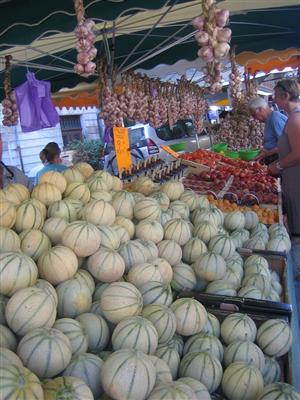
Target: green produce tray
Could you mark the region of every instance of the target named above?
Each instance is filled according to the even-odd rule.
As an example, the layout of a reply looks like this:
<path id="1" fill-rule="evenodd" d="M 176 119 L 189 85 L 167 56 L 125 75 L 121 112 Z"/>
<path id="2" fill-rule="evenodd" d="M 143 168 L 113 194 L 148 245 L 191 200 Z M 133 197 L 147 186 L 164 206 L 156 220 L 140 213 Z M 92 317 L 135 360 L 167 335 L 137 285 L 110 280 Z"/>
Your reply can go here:
<path id="1" fill-rule="evenodd" d="M 230 150 L 226 150 L 224 153 L 225 156 L 232 159 L 239 159 L 240 155 L 239 156 L 239 152 Z"/>
<path id="2" fill-rule="evenodd" d="M 169 146 L 173 151 L 177 152 L 184 151 L 186 147 L 186 143 L 185 142 L 181 142 L 179 143 L 173 144 Z"/>
<path id="3" fill-rule="evenodd" d="M 257 157 L 260 152 L 260 150 L 258 149 L 241 149 L 239 152 L 239 156 L 242 160 L 247 161 L 251 161 Z"/>
<path id="4" fill-rule="evenodd" d="M 217 143 L 212 146 L 212 149 L 213 151 L 218 153 L 223 151 L 223 152 L 227 150 L 228 146 L 228 144 L 224 142 L 220 142 L 222 143 Z"/>

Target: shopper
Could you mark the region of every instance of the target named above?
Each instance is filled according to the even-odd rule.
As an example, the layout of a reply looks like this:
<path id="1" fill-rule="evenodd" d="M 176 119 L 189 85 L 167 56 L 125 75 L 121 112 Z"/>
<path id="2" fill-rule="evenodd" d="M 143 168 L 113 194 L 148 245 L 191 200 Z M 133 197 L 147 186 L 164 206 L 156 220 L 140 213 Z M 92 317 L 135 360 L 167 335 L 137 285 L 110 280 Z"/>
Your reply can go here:
<path id="1" fill-rule="evenodd" d="M 279 137 L 282 135 L 285 125 L 287 121 L 287 117 L 278 111 L 274 111 L 270 108 L 268 104 L 262 97 L 257 97 L 250 100 L 248 105 L 251 113 L 254 118 L 261 122 L 265 122 L 264 133 L 264 138 L 263 149 L 257 158 L 257 160 L 264 160 L 265 164 L 269 164 L 274 161 L 278 158 L 278 152 L 277 145 Z"/>
<path id="2" fill-rule="evenodd" d="M 30 190 L 31 190 L 33 186 L 29 178 L 20 170 L 17 167 L 13 166 L 7 166 L 2 160 L 3 148 L 3 144 L 2 139 L 0 134 L 0 189 L 2 189 L 8 185 L 9 184 L 13 183 L 17 183 L 21 184 L 25 186 Z"/>
<path id="3" fill-rule="evenodd" d="M 282 135 L 278 141 L 279 161 L 271 164 L 270 169 L 273 174 L 281 174 L 282 178 L 282 187 L 284 198 L 284 203 L 287 214 L 288 222 L 290 233 L 293 237 L 300 237 L 300 159 L 300 111 L 299 96 L 300 92 L 297 82 L 291 79 L 287 79 L 278 82 L 275 87 L 275 101 L 278 105 L 280 109 L 284 109 L 289 116 Z"/>
<path id="4" fill-rule="evenodd" d="M 62 172 L 67 168 L 64 164 L 63 166 L 60 156 L 61 151 L 57 143 L 53 142 L 49 142 L 45 147 L 40 153 L 40 158 L 44 166 L 37 174 L 36 177 L 36 184 L 38 184 L 40 179 L 43 174 L 49 171 L 53 171 Z"/>

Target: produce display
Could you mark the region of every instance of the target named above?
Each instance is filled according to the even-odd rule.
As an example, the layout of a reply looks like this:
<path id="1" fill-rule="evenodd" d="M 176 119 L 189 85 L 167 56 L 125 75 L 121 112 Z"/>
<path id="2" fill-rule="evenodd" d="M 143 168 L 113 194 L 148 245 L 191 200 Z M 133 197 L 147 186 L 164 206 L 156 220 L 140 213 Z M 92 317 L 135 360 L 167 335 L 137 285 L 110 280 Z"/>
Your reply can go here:
<path id="1" fill-rule="evenodd" d="M 276 205 L 278 202 L 278 184 L 276 178 L 269 175 L 266 167 L 257 162 L 248 162 L 240 160 L 235 160 L 227 158 L 220 154 L 205 150 L 199 149 L 194 152 L 185 154 L 180 157 L 184 160 L 195 162 L 207 166 L 210 170 L 205 170 L 197 174 L 192 174 L 188 175 L 184 182 L 186 187 L 202 192 L 212 191 L 217 194 L 226 187 L 226 191 L 234 194 L 237 202 L 241 201 L 250 195 L 254 195 L 259 203 Z"/>
<path id="2" fill-rule="evenodd" d="M 198 56 L 207 63 L 204 69 L 205 79 L 208 84 L 208 90 L 212 93 L 216 93 L 222 89 L 222 81 L 221 70 L 222 66 L 221 61 L 223 59 L 228 55 L 230 49 L 231 33 L 232 35 L 231 29 L 225 27 L 229 21 L 229 11 L 217 8 L 215 0 L 202 0 L 202 15 L 193 19 L 192 24 L 197 30 L 195 37 L 197 42 L 201 48 L 198 52 Z"/>
<path id="3" fill-rule="evenodd" d="M 275 251 L 289 251 L 290 243 L 285 227 L 273 223 L 269 228 L 259 223 L 257 213 L 236 211 L 225 214 L 205 197 L 184 189 L 182 182 L 171 180 L 159 185 L 140 177 L 125 191 L 120 180 L 104 171 L 92 171 L 90 166 L 81 163 L 61 173 L 51 172 L 31 193 L 21 185 L 9 184 L 0 193 L 0 392 L 3 398 L 88 400 L 110 398 L 118 400 L 174 398 L 191 400 L 220 398 L 231 400 L 270 399 L 270 393 L 284 393 L 287 400 L 300 398 L 294 387 L 280 381 L 284 375 L 284 357 L 289 351 L 293 340 L 290 325 L 282 318 L 259 321 L 246 314 L 228 312 L 226 316 L 217 315 L 194 298 L 177 296 L 184 290 L 234 296 L 238 294 L 255 299 L 281 300 L 282 288 L 279 278 L 263 256 L 255 255 L 243 259 L 236 250 L 245 244 L 252 248 L 265 248 Z"/>
<path id="4" fill-rule="evenodd" d="M 194 83 L 189 81 L 183 76 L 176 84 L 168 82 L 163 82 L 158 79 L 153 79 L 133 73 L 124 73 L 121 77 L 121 82 L 118 86 L 115 82 L 115 76 L 111 79 L 106 62 L 102 61 L 100 65 L 101 112 L 101 118 L 104 119 L 106 127 L 119 126 L 123 126 L 123 122 L 124 118 L 143 123 L 149 123 L 152 127 L 158 128 L 167 123 L 171 127 L 180 119 L 192 118 L 193 120 L 196 133 L 201 134 L 203 123 L 203 117 L 207 109 L 207 103 L 204 97 L 204 90 Z"/>
<path id="5" fill-rule="evenodd" d="M 245 87 L 243 91 L 241 85 L 241 80 L 235 59 L 234 52 L 231 53 L 231 66 L 232 70 L 230 77 L 229 87 L 232 104 L 232 111 L 226 118 L 221 120 L 219 124 L 213 125 L 210 128 L 216 142 L 224 142 L 228 143 L 229 147 L 234 150 L 238 150 L 246 148 L 260 148 L 263 143 L 263 132 L 264 124 L 254 119 L 251 115 L 248 106 L 249 99 L 257 96 L 257 91 L 253 81 L 255 77 L 251 77 L 249 73 L 244 75 L 244 83 Z"/>

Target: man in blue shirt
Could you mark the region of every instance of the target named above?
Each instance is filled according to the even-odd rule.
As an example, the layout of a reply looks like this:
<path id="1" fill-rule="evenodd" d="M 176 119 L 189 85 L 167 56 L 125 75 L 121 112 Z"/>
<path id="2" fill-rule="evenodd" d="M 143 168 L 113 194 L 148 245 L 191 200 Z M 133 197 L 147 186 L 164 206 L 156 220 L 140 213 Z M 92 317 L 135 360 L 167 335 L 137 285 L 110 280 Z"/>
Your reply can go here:
<path id="1" fill-rule="evenodd" d="M 287 117 L 279 111 L 273 111 L 269 106 L 267 102 L 261 97 L 258 97 L 250 100 L 249 105 L 250 111 L 252 116 L 259 121 L 265 123 L 264 132 L 264 138 L 263 149 L 257 158 L 257 160 L 261 160 L 267 157 L 273 156 L 277 154 L 277 143 L 279 138 L 282 134 L 284 130 L 285 125 L 287 121 Z"/>

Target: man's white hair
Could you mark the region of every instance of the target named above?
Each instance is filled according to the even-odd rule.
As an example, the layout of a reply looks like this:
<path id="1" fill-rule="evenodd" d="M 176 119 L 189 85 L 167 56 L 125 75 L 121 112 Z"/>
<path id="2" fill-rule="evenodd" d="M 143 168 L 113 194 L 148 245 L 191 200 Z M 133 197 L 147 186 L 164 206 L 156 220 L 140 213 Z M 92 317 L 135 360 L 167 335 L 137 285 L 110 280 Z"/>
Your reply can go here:
<path id="1" fill-rule="evenodd" d="M 269 107 L 267 101 L 261 97 L 258 97 L 250 99 L 248 105 L 250 109 L 255 110 L 259 108 L 267 108 Z"/>

